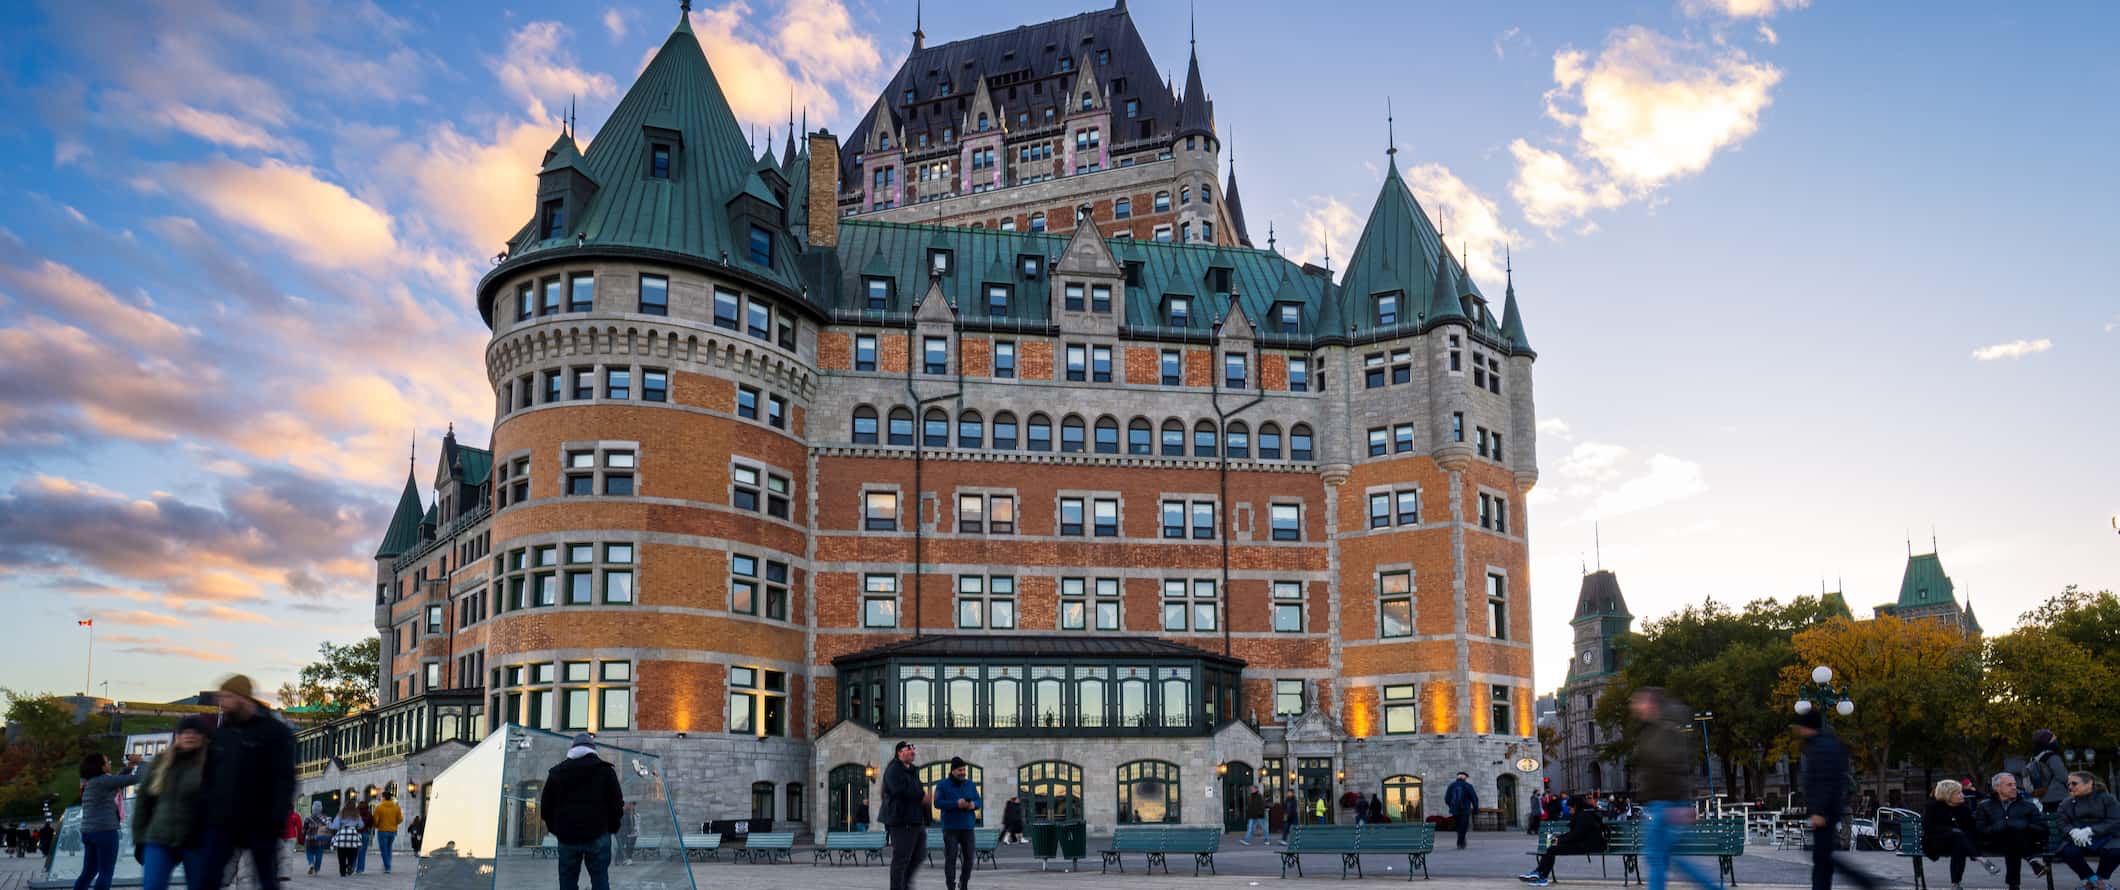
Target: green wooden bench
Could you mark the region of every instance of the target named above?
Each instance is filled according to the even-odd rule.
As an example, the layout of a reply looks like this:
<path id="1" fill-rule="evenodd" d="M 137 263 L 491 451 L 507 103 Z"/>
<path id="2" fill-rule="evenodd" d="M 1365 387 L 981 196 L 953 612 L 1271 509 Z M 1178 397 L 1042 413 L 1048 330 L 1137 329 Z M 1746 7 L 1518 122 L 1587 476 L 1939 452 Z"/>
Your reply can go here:
<path id="1" fill-rule="evenodd" d="M 991 868 L 999 869 L 994 854 L 999 845 L 1000 829 L 974 828 L 973 832 L 974 840 L 974 865 L 983 862 Z M 927 832 L 924 853 L 926 864 L 933 866 L 939 857 L 946 859 L 944 853 L 943 832 L 940 828 L 930 827 Z"/>
<path id="2" fill-rule="evenodd" d="M 719 833 L 705 833 L 701 834 L 683 834 L 680 838 L 680 846 L 685 858 L 690 861 L 719 861 L 719 855 L 722 839 Z"/>
<path id="3" fill-rule="evenodd" d="M 666 857 L 664 848 L 668 842 L 667 838 L 656 835 L 639 835 L 634 840 L 631 859 L 645 859 L 659 861 Z"/>
<path id="4" fill-rule="evenodd" d="M 1102 863 L 1100 873 L 1115 866 L 1123 873 L 1123 856 L 1128 853 L 1143 854 L 1149 873 L 1160 863 L 1168 875 L 1167 856 L 1173 854 L 1194 856 L 1196 876 L 1203 865 L 1212 873 L 1216 873 L 1214 857 L 1219 848 L 1222 832 L 1218 827 L 1171 826 L 1162 825 L 1131 825 L 1117 827 L 1108 846 L 1100 852 Z"/>
<path id="5" fill-rule="evenodd" d="M 1290 830 L 1286 846 L 1279 852 L 1283 879 L 1292 866 L 1302 878 L 1301 856 L 1305 854 L 1336 855 L 1341 857 L 1343 880 L 1351 869 L 1358 878 L 1363 877 L 1362 855 L 1406 855 L 1408 860 L 1407 880 L 1411 880 L 1413 871 L 1418 868 L 1425 880 L 1428 876 L 1426 860 L 1434 845 L 1434 825 L 1426 823 L 1388 823 L 1379 825 L 1349 826 L 1315 825 L 1296 827 Z"/>
<path id="6" fill-rule="evenodd" d="M 1746 830 L 1742 819 L 1735 817 L 1700 818 L 1690 825 L 1678 827 L 1678 835 L 1671 847 L 1670 856 L 1714 857 L 1718 863 L 1718 876 L 1726 886 L 1737 886 L 1734 871 L 1734 859 L 1743 854 L 1746 838 Z M 1646 883 L 1640 858 L 1645 855 L 1646 823 L 1637 821 L 1622 822 L 1623 830 L 1608 848 L 1606 855 L 1620 855 L 1623 866 L 1623 882 Z"/>
<path id="7" fill-rule="evenodd" d="M 827 832 L 822 843 L 813 851 L 813 866 L 829 862 L 835 865 L 868 863 L 884 864 L 882 853 L 887 837 L 884 832 Z"/>
<path id="8" fill-rule="evenodd" d="M 735 862 L 749 861 L 755 863 L 762 860 L 770 864 L 784 859 L 792 862 L 793 832 L 755 832 L 747 835 L 744 847 L 736 851 Z"/>
<path id="9" fill-rule="evenodd" d="M 2054 890 L 2056 885 L 2054 875 L 2058 869 L 2065 866 L 2059 855 L 2064 845 L 2071 843 L 2067 836 L 2058 813 L 2047 815 L 2048 827 L 2048 840 L 2045 852 L 2033 857 L 2043 862 L 2048 890 Z M 2086 855 L 2086 861 L 2097 862 L 2101 857 L 2095 854 Z"/>
<path id="10" fill-rule="evenodd" d="M 1604 824 L 1602 831 L 1606 844 L 1606 851 L 1561 854 L 1561 856 L 1581 856 L 1586 859 L 1596 858 L 1600 865 L 1601 877 L 1609 877 L 1608 857 L 1616 855 L 1623 857 L 1623 872 L 1631 874 L 1625 864 L 1624 857 L 1641 850 L 1640 835 L 1643 823 L 1630 821 L 1609 821 Z M 1537 858 L 1547 850 L 1569 829 L 1565 822 L 1542 822 L 1536 848 L 1526 854 Z M 1558 871 L 1559 857 L 1555 857 L 1555 873 L 1548 877 L 1559 882 Z"/>
<path id="11" fill-rule="evenodd" d="M 1925 864 L 1923 818 L 1920 814 L 1902 810 L 1898 819 L 1899 833 L 1895 856 L 1911 859 L 1915 890 L 1927 890 Z"/>

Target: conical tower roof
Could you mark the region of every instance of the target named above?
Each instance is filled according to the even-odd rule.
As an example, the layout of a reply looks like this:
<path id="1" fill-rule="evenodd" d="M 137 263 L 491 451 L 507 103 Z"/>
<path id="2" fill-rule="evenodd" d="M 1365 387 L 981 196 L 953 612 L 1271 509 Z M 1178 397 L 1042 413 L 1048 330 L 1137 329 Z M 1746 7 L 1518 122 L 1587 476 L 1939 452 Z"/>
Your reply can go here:
<path id="1" fill-rule="evenodd" d="M 1448 263 L 1441 262 L 1444 252 L 1436 227 L 1414 198 L 1400 174 L 1393 157 L 1388 164 L 1386 176 L 1343 275 L 1342 285 L 1351 300 L 1366 301 L 1380 293 L 1401 292 L 1400 321 L 1411 321 L 1414 315 L 1425 312 L 1433 319 L 1431 292 L 1439 287 L 1449 293 L 1446 302 L 1456 311 L 1455 280 L 1447 277 Z M 1366 311 L 1355 314 L 1358 319 L 1367 315 Z"/>
<path id="2" fill-rule="evenodd" d="M 1615 574 L 1609 570 L 1601 569 L 1584 576 L 1579 593 L 1573 621 L 1606 617 L 1633 618 L 1624 601 L 1623 595 Z"/>
<path id="3" fill-rule="evenodd" d="M 1536 353 L 1528 343 L 1521 314 L 1513 284 L 1513 266 L 1505 270 L 1506 277 L 1505 303 L 1501 329 L 1503 337 L 1510 345 L 1514 354 L 1536 357 Z"/>
<path id="4" fill-rule="evenodd" d="M 1202 135 L 1213 138 L 1215 132 L 1212 109 L 1205 92 L 1196 49 L 1190 55 L 1186 84 L 1180 107 L 1177 136 Z"/>
<path id="5" fill-rule="evenodd" d="M 384 537 L 375 555 L 376 559 L 393 558 L 417 546 L 420 539 L 420 527 L 424 519 L 425 512 L 413 472 L 409 467 L 407 480 Z"/>
<path id="6" fill-rule="evenodd" d="M 1249 237 L 1232 158 L 1226 185 L 1223 194 L 1223 203 L 1230 216 L 1237 242 L 1244 247 L 1253 247 L 1253 242 Z"/>

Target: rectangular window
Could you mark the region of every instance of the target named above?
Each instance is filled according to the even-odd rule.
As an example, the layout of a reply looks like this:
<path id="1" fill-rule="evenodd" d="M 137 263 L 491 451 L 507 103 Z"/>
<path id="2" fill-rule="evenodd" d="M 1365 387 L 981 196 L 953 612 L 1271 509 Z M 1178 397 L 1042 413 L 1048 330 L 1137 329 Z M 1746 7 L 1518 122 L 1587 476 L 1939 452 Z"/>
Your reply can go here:
<path id="1" fill-rule="evenodd" d="M 1288 360 L 1288 391 L 1293 392 L 1307 392 L 1309 384 L 1308 360 L 1304 358 L 1298 357 L 1293 357 Z"/>
<path id="2" fill-rule="evenodd" d="M 1454 442 L 1461 443 L 1465 442 L 1464 435 L 1464 416 L 1462 412 L 1453 412 L 1452 417 L 1452 433 Z"/>
<path id="3" fill-rule="evenodd" d="M 593 368 L 575 368 L 571 370 L 572 386 L 572 398 L 576 400 L 589 400 L 595 398 L 595 373 Z"/>
<path id="4" fill-rule="evenodd" d="M 1371 428 L 1367 431 L 1368 451 L 1369 456 L 1382 456 L 1388 453 L 1388 431 L 1384 428 Z"/>
<path id="5" fill-rule="evenodd" d="M 1186 535 L 1186 501 L 1164 501 L 1161 506 L 1162 524 L 1162 537 L 1169 539 L 1183 539 Z"/>
<path id="6" fill-rule="evenodd" d="M 1276 319 L 1280 332 L 1293 334 L 1299 332 L 1301 321 L 1301 305 L 1293 303 L 1281 303 L 1276 308 Z"/>
<path id="7" fill-rule="evenodd" d="M 1418 489 L 1395 492 L 1396 506 L 1396 520 L 1398 525 L 1405 526 L 1414 526 L 1419 524 L 1420 502 Z"/>
<path id="8" fill-rule="evenodd" d="M 1071 283 L 1064 286 L 1064 310 L 1079 312 L 1085 310 L 1085 302 L 1086 290 L 1084 285 L 1077 283 Z"/>
<path id="9" fill-rule="evenodd" d="M 1366 389 L 1380 388 L 1386 385 L 1386 369 L 1384 365 L 1385 357 L 1383 353 L 1371 353 L 1364 356 L 1364 384 Z"/>
<path id="10" fill-rule="evenodd" d="M 543 202 L 541 210 L 542 224 L 542 237 L 546 240 L 561 238 L 565 233 L 565 206 L 563 200 L 555 199 Z"/>
<path id="11" fill-rule="evenodd" d="M 770 305 L 755 299 L 748 299 L 746 303 L 746 332 L 749 336 L 762 340 L 770 340 L 771 328 L 771 310 Z"/>
<path id="12" fill-rule="evenodd" d="M 1275 716 L 1280 717 L 1289 717 L 1302 714 L 1306 708 L 1307 685 L 1304 680 L 1275 680 Z"/>
<path id="13" fill-rule="evenodd" d="M 1302 586 L 1300 582 L 1286 581 L 1275 581 L 1272 586 L 1273 628 L 1275 632 L 1301 632 L 1303 628 Z"/>
<path id="14" fill-rule="evenodd" d="M 1411 636 L 1413 632 L 1412 594 L 1409 571 L 1381 572 L 1378 581 L 1378 594 L 1380 606 L 1380 618 L 1379 637 L 1390 638 Z"/>
<path id="15" fill-rule="evenodd" d="M 535 313 L 535 306 L 536 298 L 531 285 L 525 284 L 518 289 L 517 314 L 517 321 L 524 321 L 533 317 Z"/>
<path id="16" fill-rule="evenodd" d="M 1394 325 L 1398 324 L 1399 310 L 1399 293 L 1390 293 L 1375 295 L 1375 312 L 1376 324 L 1381 327 Z"/>
<path id="17" fill-rule="evenodd" d="M 1301 539 L 1300 506 L 1293 504 L 1275 504 L 1270 506 L 1271 538 L 1276 541 L 1296 541 Z"/>
<path id="18" fill-rule="evenodd" d="M 749 236 L 749 258 L 754 264 L 771 267 L 772 263 L 773 244 L 770 232 L 765 228 L 757 226 L 751 226 Z"/>
<path id="19" fill-rule="evenodd" d="M 1093 382 L 1111 382 L 1113 378 L 1113 359 L 1111 346 L 1092 346 L 1091 353 L 1091 377 Z"/>
<path id="20" fill-rule="evenodd" d="M 1167 323 L 1173 327 L 1188 327 L 1190 316 L 1188 298 L 1172 296 L 1166 298 Z"/>
<path id="21" fill-rule="evenodd" d="M 639 312 L 646 315 L 668 316 L 668 278 L 661 276 L 642 275 L 640 279 Z"/>
<path id="22" fill-rule="evenodd" d="M 588 312 L 594 309 L 594 276 L 589 274 L 573 274 L 569 280 L 569 312 Z"/>
<path id="23" fill-rule="evenodd" d="M 790 314 L 783 312 L 777 317 L 778 345 L 785 350 L 794 351 L 797 347 L 797 323 Z"/>
<path id="24" fill-rule="evenodd" d="M 731 574 L 729 607 L 732 612 L 754 616 L 758 609 L 758 560 L 750 556 L 732 554 L 730 558 Z"/>
<path id="25" fill-rule="evenodd" d="M 775 428 L 786 429 L 786 400 L 776 394 L 769 394 L 767 400 L 767 420 L 769 425 Z"/>
<path id="26" fill-rule="evenodd" d="M 557 370 L 543 371 L 543 380 L 544 402 L 549 403 L 563 401 L 565 397 L 565 381 L 561 372 Z"/>
<path id="27" fill-rule="evenodd" d="M 875 335 L 856 335 L 855 340 L 855 371 L 877 371 L 878 342 Z"/>
<path id="28" fill-rule="evenodd" d="M 738 416 L 747 419 L 756 420 L 759 416 L 759 404 L 761 393 L 758 389 L 746 386 L 738 387 L 736 407 Z"/>
<path id="29" fill-rule="evenodd" d="M 1391 378 L 1393 384 L 1405 384 L 1410 382 L 1411 364 L 1411 350 L 1394 350 L 1391 354 Z"/>
<path id="30" fill-rule="evenodd" d="M 945 337 L 926 337 L 923 344 L 923 370 L 926 375 L 943 375 L 948 373 L 948 343 Z"/>
<path id="31" fill-rule="evenodd" d="M 1100 578 L 1095 581 L 1095 601 L 1093 605 L 1095 612 L 1095 628 L 1100 631 L 1116 631 L 1122 629 L 1121 611 L 1122 607 L 1121 585 L 1118 578 Z"/>
<path id="32" fill-rule="evenodd" d="M 741 331 L 741 296 L 737 293 L 716 287 L 713 294 L 713 325 L 731 331 Z"/>
<path id="33" fill-rule="evenodd" d="M 864 576 L 863 626 L 869 628 L 894 628 L 898 626 L 896 596 L 898 580 L 897 576 L 884 574 L 870 574 Z"/>
<path id="34" fill-rule="evenodd" d="M 1016 377 L 1016 344 L 1012 341 L 996 340 L 993 347 L 993 377 L 1007 379 Z"/>
<path id="35" fill-rule="evenodd" d="M 1077 344 L 1067 344 L 1064 350 L 1064 378 L 1069 381 L 1086 381 L 1087 357 L 1087 347 Z"/>
<path id="36" fill-rule="evenodd" d="M 1161 385 L 1170 386 L 1182 385 L 1182 353 L 1178 350 L 1163 350 L 1161 354 Z"/>
<path id="37" fill-rule="evenodd" d="M 607 398 L 624 400 L 631 398 L 631 370 L 624 368 L 607 368 L 605 374 L 605 394 Z"/>
<path id="38" fill-rule="evenodd" d="M 1410 452 L 1414 449 L 1414 427 L 1410 424 L 1401 424 L 1393 427 L 1393 452 L 1403 453 Z"/>
<path id="39" fill-rule="evenodd" d="M 1390 527 L 1392 521 L 1391 506 L 1391 494 L 1383 492 L 1369 494 L 1368 501 L 1369 528 L 1373 529 Z"/>
<path id="40" fill-rule="evenodd" d="M 1084 534 L 1084 522 L 1085 504 L 1082 498 L 1060 498 L 1059 503 L 1059 525 L 1058 534 L 1065 536 L 1080 536 Z"/>
<path id="41" fill-rule="evenodd" d="M 1093 285 L 1091 289 L 1091 299 L 1090 308 L 1092 312 L 1103 313 L 1109 313 L 1112 308 L 1112 288 L 1107 285 Z"/>
<path id="42" fill-rule="evenodd" d="M 1511 735 L 1515 734 L 1512 712 L 1512 690 L 1509 686 L 1493 685 L 1490 690 L 1491 721 L 1489 731 L 1494 734 Z"/>
<path id="43" fill-rule="evenodd" d="M 1490 638 L 1505 640 L 1509 639 L 1508 628 L 1508 615 L 1506 591 L 1506 579 L 1499 573 L 1489 573 L 1487 577 L 1487 588 L 1489 631 Z"/>
<path id="44" fill-rule="evenodd" d="M 1008 287 L 1002 286 L 989 286 L 987 290 L 987 315 L 992 316 L 1005 316 L 1009 314 L 1010 291 Z"/>
<path id="45" fill-rule="evenodd" d="M 1415 686 L 1411 684 L 1383 686 L 1382 692 L 1384 719 L 1384 732 L 1391 735 L 1412 734 L 1418 732 L 1418 713 Z"/>
<path id="46" fill-rule="evenodd" d="M 983 534 L 986 530 L 985 496 L 978 494 L 959 494 L 957 504 L 958 531 L 962 533 L 973 534 Z"/>
<path id="47" fill-rule="evenodd" d="M 663 179 L 670 179 L 670 166 L 671 150 L 669 145 L 664 143 L 656 143 L 651 146 L 649 172 L 650 178 Z"/>
<path id="48" fill-rule="evenodd" d="M 898 495 L 894 492 L 884 492 L 870 491 L 863 494 L 865 530 L 884 531 L 897 531 L 899 527 L 898 516 Z"/>
<path id="49" fill-rule="evenodd" d="M 1215 504 L 1210 501 L 1195 501 L 1190 504 L 1191 526 L 1191 535 L 1193 539 L 1214 539 L 1216 531 L 1216 513 Z"/>
<path id="50" fill-rule="evenodd" d="M 880 278 L 865 279 L 866 297 L 866 310 L 874 312 L 880 312 L 887 311 L 889 307 L 891 287 L 889 280 Z"/>
<path id="51" fill-rule="evenodd" d="M 643 369 L 641 377 L 641 397 L 643 401 L 654 402 L 666 402 L 668 390 L 668 376 L 666 371 L 659 369 Z"/>
<path id="52" fill-rule="evenodd" d="M 1119 533 L 1119 512 L 1117 499 L 1095 499 L 1093 505 L 1094 535 L 1100 537 L 1116 537 Z"/>
<path id="53" fill-rule="evenodd" d="M 1227 389 L 1240 390 L 1248 387 L 1248 357 L 1242 354 L 1229 353 L 1224 355 L 1225 385 Z"/>

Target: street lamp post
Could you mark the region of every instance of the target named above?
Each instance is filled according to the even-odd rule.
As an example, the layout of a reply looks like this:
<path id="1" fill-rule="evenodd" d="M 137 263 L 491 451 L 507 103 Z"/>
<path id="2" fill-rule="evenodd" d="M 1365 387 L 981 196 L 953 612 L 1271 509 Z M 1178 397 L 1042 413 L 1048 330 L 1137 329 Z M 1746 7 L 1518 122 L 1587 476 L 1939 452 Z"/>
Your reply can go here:
<path id="1" fill-rule="evenodd" d="M 1713 780 L 1713 771 L 1712 752 L 1710 748 L 1707 725 L 1715 716 L 1712 711 L 1703 711 L 1694 713 L 1693 719 L 1699 726 L 1699 731 L 1703 741 L 1704 761 L 1704 767 L 1708 777 L 1708 792 L 1711 802 L 1715 795 L 1715 788 Z"/>
<path id="2" fill-rule="evenodd" d="M 1834 672 L 1830 667 L 1819 665 L 1811 673 L 1812 684 L 1799 685 L 1794 709 L 1797 714 L 1808 714 L 1814 709 L 1830 709 L 1842 717 L 1851 716 L 1855 709 L 1850 690 L 1845 683 L 1838 685 L 1833 684 Z"/>

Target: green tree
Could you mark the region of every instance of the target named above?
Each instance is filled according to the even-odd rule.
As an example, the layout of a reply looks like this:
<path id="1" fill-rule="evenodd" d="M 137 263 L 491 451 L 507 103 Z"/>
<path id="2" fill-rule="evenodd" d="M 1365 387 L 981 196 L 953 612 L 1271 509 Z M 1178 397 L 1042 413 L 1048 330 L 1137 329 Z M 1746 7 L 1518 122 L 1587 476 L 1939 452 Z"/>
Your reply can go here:
<path id="1" fill-rule="evenodd" d="M 1980 644 L 1949 625 L 1927 620 L 1905 621 L 1889 615 L 1863 621 L 1835 619 L 1800 632 L 1791 639 L 1800 661 L 1785 668 L 1773 700 L 1776 712 L 1790 714 L 1798 691 L 1817 664 L 1831 667 L 1857 703 L 1850 717 L 1829 716 L 1859 766 L 1876 782 L 1876 798 L 1885 801 L 1884 771 L 1902 760 L 1934 763 L 1953 752 L 1952 728 L 1963 725 L 1969 711 L 1977 710 L 1981 679 Z"/>
<path id="2" fill-rule="evenodd" d="M 7 700 L 6 719 L 13 732 L 5 751 L 0 753 L 0 818 L 29 818 L 40 813 L 39 805 L 58 775 L 89 748 L 90 725 L 74 720 L 74 710 L 55 696 L 21 694 L 8 689 L 0 692 Z"/>
<path id="3" fill-rule="evenodd" d="M 379 702 L 379 638 L 371 637 L 350 645 L 335 645 L 327 641 L 319 645 L 320 660 L 303 667 L 293 689 L 300 704 L 315 709 L 320 716 L 333 719 L 375 707 Z M 283 699 L 289 688 L 282 686 Z"/>

